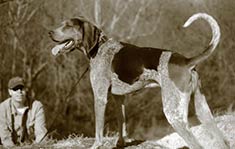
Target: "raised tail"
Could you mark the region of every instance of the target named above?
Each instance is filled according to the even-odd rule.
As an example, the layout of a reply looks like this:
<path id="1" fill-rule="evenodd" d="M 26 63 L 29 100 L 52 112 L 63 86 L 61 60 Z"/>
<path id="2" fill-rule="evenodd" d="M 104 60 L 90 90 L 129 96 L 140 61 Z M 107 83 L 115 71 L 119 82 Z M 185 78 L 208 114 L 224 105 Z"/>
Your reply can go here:
<path id="1" fill-rule="evenodd" d="M 220 32 L 220 28 L 218 24 L 215 19 L 211 16 L 205 13 L 199 13 L 195 14 L 188 19 L 183 26 L 183 27 L 187 27 L 196 20 L 198 19 L 202 19 L 206 20 L 209 24 L 212 30 L 212 38 L 210 42 L 208 47 L 200 54 L 197 56 L 190 58 L 188 62 L 188 66 L 191 68 L 195 67 L 194 66 L 208 58 L 213 52 L 217 46 L 219 42 L 221 33 Z"/>

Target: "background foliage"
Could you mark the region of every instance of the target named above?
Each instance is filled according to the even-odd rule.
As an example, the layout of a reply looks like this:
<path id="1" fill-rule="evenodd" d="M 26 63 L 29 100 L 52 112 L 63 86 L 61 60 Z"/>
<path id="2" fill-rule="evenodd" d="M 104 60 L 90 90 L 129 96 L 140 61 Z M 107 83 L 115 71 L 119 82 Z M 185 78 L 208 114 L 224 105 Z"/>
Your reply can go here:
<path id="1" fill-rule="evenodd" d="M 174 0 L 95 0 L 43 0 L 39 1 L 33 0 L 4 0 L 0 2 L 0 24 L 1 28 L 0 33 L 0 101 L 4 100 L 8 97 L 7 88 L 7 83 L 10 78 L 17 75 L 22 76 L 26 79 L 30 97 L 40 100 L 45 105 L 48 127 L 52 126 L 51 135 L 56 138 L 67 137 L 70 133 L 83 134 L 86 136 L 94 136 L 94 122 L 93 99 L 88 72 L 76 88 L 69 97 L 64 101 L 75 83 L 88 65 L 88 60 L 78 51 L 58 57 L 53 57 L 50 52 L 51 47 L 55 44 L 48 38 L 48 31 L 58 26 L 60 22 L 71 17 L 84 16 L 101 28 L 109 37 L 141 46 L 147 46 L 158 47 L 166 49 L 171 49 L 189 57 L 196 55 L 203 51 L 210 41 L 211 36 L 211 32 L 208 24 L 202 21 L 198 21 L 188 28 L 183 30 L 182 26 L 189 16 L 198 12 L 205 12 L 213 16 L 218 22 L 221 28 L 221 40 L 219 45 L 216 50 L 210 58 L 201 64 L 197 68 L 202 80 L 202 89 L 205 94 L 210 107 L 215 112 L 221 112 L 227 110 L 233 110 L 234 100 L 235 68 L 234 59 L 235 53 L 234 49 L 235 45 L 235 20 L 234 16 L 235 8 L 235 1 L 231 0 Z M 166 121 L 162 111 L 160 89 L 147 89 L 127 96 L 126 104 L 127 108 L 128 130 L 131 136 L 138 138 L 159 138 L 171 130 Z M 111 133 L 117 130 L 116 126 L 115 107 L 114 101 L 110 98 L 107 109 L 105 130 L 107 134 Z M 193 106 L 190 104 L 190 117 L 194 118 L 194 113 Z"/>

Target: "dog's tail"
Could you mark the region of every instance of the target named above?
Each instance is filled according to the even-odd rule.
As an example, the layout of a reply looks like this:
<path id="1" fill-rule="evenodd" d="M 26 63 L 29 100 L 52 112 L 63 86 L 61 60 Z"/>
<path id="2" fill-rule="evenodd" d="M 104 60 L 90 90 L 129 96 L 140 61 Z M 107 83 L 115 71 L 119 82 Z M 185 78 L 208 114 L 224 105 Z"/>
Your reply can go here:
<path id="1" fill-rule="evenodd" d="M 195 14 L 188 19 L 183 26 L 183 27 L 187 27 L 196 20 L 198 19 L 202 19 L 206 20 L 209 24 L 212 30 L 212 38 L 208 47 L 200 54 L 199 55 L 189 59 L 188 64 L 189 67 L 192 68 L 199 63 L 203 61 L 209 57 L 213 52 L 217 46 L 219 42 L 221 33 L 220 32 L 220 28 L 218 24 L 214 18 L 209 15 L 205 13 L 198 13 L 196 14 Z"/>

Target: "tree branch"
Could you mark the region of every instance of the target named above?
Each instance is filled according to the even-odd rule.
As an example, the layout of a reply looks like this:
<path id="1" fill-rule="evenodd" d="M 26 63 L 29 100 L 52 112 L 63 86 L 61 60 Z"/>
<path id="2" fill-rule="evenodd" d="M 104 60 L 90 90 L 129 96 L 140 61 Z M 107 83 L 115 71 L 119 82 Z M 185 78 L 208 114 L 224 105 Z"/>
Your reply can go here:
<path id="1" fill-rule="evenodd" d="M 94 8 L 95 6 L 94 10 L 96 11 L 94 11 L 95 15 L 94 13 L 95 17 L 95 22 L 98 28 L 102 27 L 101 26 L 101 0 L 95 0 L 95 4 Z"/>
<path id="2" fill-rule="evenodd" d="M 132 28 L 131 32 L 130 30 L 131 34 L 130 32 L 129 36 L 126 37 L 125 40 L 129 40 L 140 37 L 148 36 L 153 34 L 156 30 L 159 23 L 160 23 L 162 11 L 161 10 L 161 5 L 160 8 L 159 14 L 157 18 L 157 20 L 154 25 L 154 26 L 153 30 L 151 27 L 150 29 L 152 30 L 149 30 L 149 31 L 145 33 L 141 32 L 136 32 L 137 24 L 139 18 L 138 16 L 135 20 L 135 22 L 131 23 L 135 25 L 131 26 Z M 140 15 L 140 11 L 143 11 L 143 9 L 141 10 L 139 10 L 137 15 Z M 147 5 L 151 4 L 149 2 L 145 7 L 144 5 L 144 10 L 147 6 Z"/>
<path id="3" fill-rule="evenodd" d="M 14 1 L 12 0 L 0 0 L 0 5 L 2 5 L 9 2 Z"/>
<path id="4" fill-rule="evenodd" d="M 114 30 L 116 24 L 120 19 L 124 13 L 124 11 L 125 13 L 128 7 L 129 9 L 129 5 L 132 1 L 133 0 L 128 0 L 126 3 L 126 5 L 124 5 L 124 8 L 122 8 L 121 12 L 118 14 L 115 13 L 113 16 L 112 21 L 110 25 L 110 31 Z M 119 12 L 120 0 L 118 0 L 116 3 L 115 12 Z"/>
<path id="5" fill-rule="evenodd" d="M 142 4 L 138 11 L 138 13 L 137 13 L 133 22 L 130 26 L 131 28 L 131 30 L 128 37 L 126 38 L 130 38 L 132 35 L 133 37 L 133 35 L 136 30 L 140 17 L 141 13 L 143 13 L 146 8 L 150 3 L 150 2 L 151 1 L 147 0 L 147 4 L 144 5 L 145 2 L 142 1 Z"/>

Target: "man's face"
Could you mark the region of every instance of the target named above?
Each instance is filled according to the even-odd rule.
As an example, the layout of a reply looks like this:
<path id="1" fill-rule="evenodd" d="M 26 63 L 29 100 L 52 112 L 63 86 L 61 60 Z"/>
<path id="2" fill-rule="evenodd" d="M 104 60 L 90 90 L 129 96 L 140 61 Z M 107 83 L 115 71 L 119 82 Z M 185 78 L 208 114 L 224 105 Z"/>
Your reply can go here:
<path id="1" fill-rule="evenodd" d="M 13 88 L 8 90 L 10 95 L 14 101 L 21 103 L 23 103 L 25 101 L 26 97 L 26 92 L 24 86 L 18 85 L 20 86 L 17 86 Z"/>

